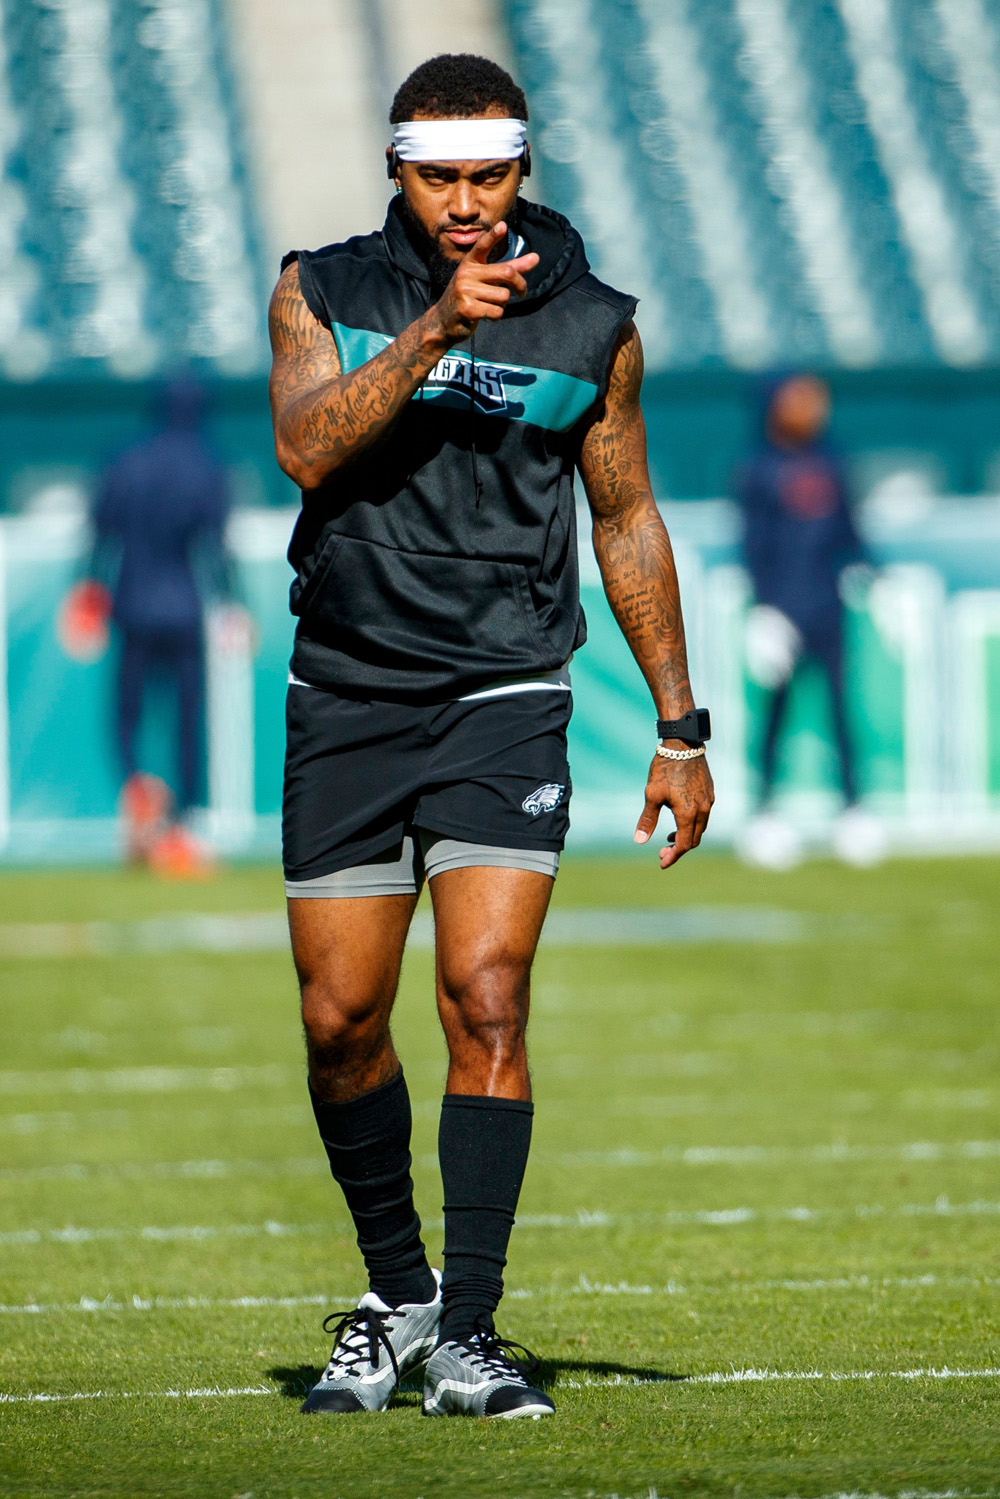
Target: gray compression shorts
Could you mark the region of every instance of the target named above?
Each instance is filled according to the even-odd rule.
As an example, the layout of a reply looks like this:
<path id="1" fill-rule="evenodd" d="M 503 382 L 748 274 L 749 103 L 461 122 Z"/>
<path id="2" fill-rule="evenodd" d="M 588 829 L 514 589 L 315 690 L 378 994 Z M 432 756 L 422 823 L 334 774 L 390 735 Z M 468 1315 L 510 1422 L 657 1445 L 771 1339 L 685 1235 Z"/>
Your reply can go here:
<path id="1" fill-rule="evenodd" d="M 546 850 L 495 847 L 457 840 L 418 827 L 404 836 L 400 852 L 393 849 L 353 867 L 301 881 L 285 880 L 286 896 L 290 898 L 338 898 L 410 894 L 418 892 L 424 881 L 445 870 L 473 867 L 494 867 L 522 869 L 555 877 L 559 865 L 560 853 Z"/>

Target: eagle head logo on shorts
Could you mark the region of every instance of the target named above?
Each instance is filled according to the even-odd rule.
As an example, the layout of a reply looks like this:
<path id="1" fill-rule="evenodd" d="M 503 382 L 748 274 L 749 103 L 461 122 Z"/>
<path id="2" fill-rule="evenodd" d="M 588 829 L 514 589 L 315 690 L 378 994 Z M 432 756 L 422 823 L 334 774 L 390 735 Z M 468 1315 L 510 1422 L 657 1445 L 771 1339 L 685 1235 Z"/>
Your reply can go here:
<path id="1" fill-rule="evenodd" d="M 534 816 L 554 810 L 559 804 L 562 799 L 564 791 L 564 785 L 557 783 L 544 783 L 522 801 L 523 810 Z"/>

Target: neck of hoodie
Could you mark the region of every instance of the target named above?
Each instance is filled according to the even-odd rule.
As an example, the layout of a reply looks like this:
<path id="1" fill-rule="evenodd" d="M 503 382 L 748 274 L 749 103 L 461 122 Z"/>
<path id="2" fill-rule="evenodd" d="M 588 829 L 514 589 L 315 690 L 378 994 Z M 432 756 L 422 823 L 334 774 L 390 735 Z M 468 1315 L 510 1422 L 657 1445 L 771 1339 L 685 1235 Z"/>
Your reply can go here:
<path id="1" fill-rule="evenodd" d="M 589 267 L 581 238 L 568 220 L 554 211 L 519 198 L 511 227 L 539 257 L 539 264 L 526 275 L 527 293 L 507 308 L 504 317 L 521 316 L 588 274 Z M 437 300 L 443 293 L 456 267 L 430 248 L 429 240 L 400 195 L 390 201 L 382 237 L 390 260 L 403 273 L 426 284 L 429 301 Z M 469 449 L 474 507 L 478 512 L 483 494 L 476 442 L 478 421 L 475 406 L 475 332 L 468 343 L 473 372 L 469 390 Z"/>
<path id="2" fill-rule="evenodd" d="M 526 274 L 527 293 L 507 309 L 505 316 L 522 315 L 535 304 L 557 294 L 587 274 L 590 269 L 580 235 L 560 213 L 520 198 L 511 228 L 523 237 L 528 247 L 539 256 L 539 264 Z M 443 282 L 432 274 L 432 263 L 440 258 L 431 250 L 427 237 L 413 220 L 400 195 L 390 201 L 382 234 L 388 258 L 401 273 L 426 284 L 431 301 L 441 296 L 455 269 L 454 263 L 446 262 L 450 269 Z"/>

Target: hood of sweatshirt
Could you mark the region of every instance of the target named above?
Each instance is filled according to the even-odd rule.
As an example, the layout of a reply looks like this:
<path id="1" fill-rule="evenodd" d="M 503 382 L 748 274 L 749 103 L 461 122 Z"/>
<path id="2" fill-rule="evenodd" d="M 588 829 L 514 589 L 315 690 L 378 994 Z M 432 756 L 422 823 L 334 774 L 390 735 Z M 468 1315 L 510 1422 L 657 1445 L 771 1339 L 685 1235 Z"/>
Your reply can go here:
<path id="1" fill-rule="evenodd" d="M 586 276 L 590 269 L 581 237 L 565 217 L 552 209 L 524 200 L 518 200 L 516 218 L 511 228 L 525 240 L 525 251 L 539 254 L 539 264 L 526 274 L 527 291 L 525 297 L 514 302 L 504 313 L 508 317 L 557 295 Z M 390 201 L 382 236 L 388 258 L 398 270 L 416 280 L 430 283 L 430 271 L 414 231 L 408 222 L 401 199 L 399 195 Z"/>

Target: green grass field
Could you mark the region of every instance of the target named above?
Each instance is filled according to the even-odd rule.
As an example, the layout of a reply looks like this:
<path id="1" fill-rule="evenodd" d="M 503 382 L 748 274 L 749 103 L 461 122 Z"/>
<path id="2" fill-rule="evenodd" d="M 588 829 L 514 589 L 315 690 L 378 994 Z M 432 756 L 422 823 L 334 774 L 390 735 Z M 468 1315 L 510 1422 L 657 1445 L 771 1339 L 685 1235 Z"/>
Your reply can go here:
<path id="1" fill-rule="evenodd" d="M 758 1499 L 845 1493 L 1000 1495 L 1000 1092 L 997 1018 L 998 860 L 897 863 L 863 874 L 819 863 L 788 875 L 765 875 L 704 854 L 661 876 L 649 854 L 616 863 L 569 859 L 559 879 L 552 932 L 537 961 L 531 1038 L 536 1097 L 535 1144 L 508 1266 L 501 1329 L 543 1356 L 559 1411 L 552 1422 L 423 1421 L 414 1391 L 383 1416 L 303 1419 L 297 1405 L 329 1350 L 319 1324 L 326 1311 L 351 1305 L 363 1288 L 350 1226 L 317 1146 L 304 1092 L 292 967 L 280 944 L 281 888 L 276 870 L 236 870 L 203 887 L 170 887 L 115 872 L 0 876 L 2 1219 L 0 1223 L 0 1491 L 5 1495 L 169 1495 L 391 1499 L 722 1495 Z M 445 1056 L 432 1006 L 432 955 L 424 942 L 406 963 L 395 1029 L 415 1104 L 415 1178 L 432 1256 L 441 1253 L 440 1188 L 434 1151 Z M 640 913 L 660 906 L 669 941 Z"/>

